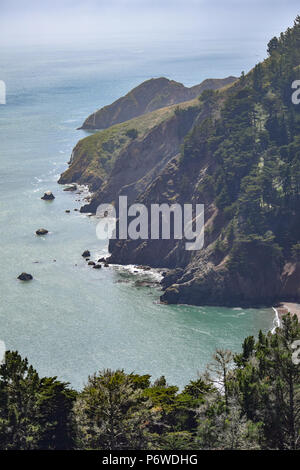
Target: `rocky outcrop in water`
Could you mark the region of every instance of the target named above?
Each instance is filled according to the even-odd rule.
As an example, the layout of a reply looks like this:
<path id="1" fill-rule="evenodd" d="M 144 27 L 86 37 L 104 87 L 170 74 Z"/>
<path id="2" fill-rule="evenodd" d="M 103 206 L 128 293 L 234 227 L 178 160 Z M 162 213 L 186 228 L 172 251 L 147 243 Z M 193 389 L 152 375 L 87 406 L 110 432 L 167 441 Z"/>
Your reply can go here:
<path id="1" fill-rule="evenodd" d="M 21 273 L 18 277 L 19 280 L 24 281 L 29 281 L 33 279 L 33 276 L 31 274 L 23 272 L 24 273 Z"/>
<path id="2" fill-rule="evenodd" d="M 51 191 L 46 191 L 42 197 L 40 198 L 44 200 L 50 201 L 55 199 L 55 197 Z"/>
<path id="3" fill-rule="evenodd" d="M 85 250 L 82 254 L 82 257 L 87 258 L 89 258 L 91 255 L 89 250 Z"/>
<path id="4" fill-rule="evenodd" d="M 48 234 L 48 230 L 44 229 L 45 228 L 41 228 L 35 231 L 36 235 L 41 236 Z"/>
<path id="5" fill-rule="evenodd" d="M 68 186 L 65 188 L 64 189 L 65 192 L 73 192 L 77 190 L 77 185 L 75 184 L 71 184 L 73 185 Z"/>

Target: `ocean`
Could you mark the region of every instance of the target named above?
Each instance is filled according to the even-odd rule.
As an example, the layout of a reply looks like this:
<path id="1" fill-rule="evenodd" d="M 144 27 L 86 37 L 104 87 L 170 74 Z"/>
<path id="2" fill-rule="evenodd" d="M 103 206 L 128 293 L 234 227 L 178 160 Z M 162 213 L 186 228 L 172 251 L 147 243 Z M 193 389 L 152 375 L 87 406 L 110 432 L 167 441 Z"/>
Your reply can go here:
<path id="1" fill-rule="evenodd" d="M 96 237 L 96 220 L 75 210 L 83 204 L 81 195 L 63 191 L 57 180 L 66 167 L 74 145 L 88 133 L 77 129 L 89 114 L 119 97 L 143 81 L 152 77 L 165 76 L 191 86 L 211 77 L 219 78 L 249 70 L 260 59 L 255 54 L 253 44 L 248 44 L 248 50 L 235 44 L 232 48 L 209 47 L 204 43 L 187 50 L 182 43 L 163 47 L 154 44 L 146 50 L 124 44 L 120 47 L 117 41 L 112 45 L 96 45 L 77 47 L 22 47 L 1 50 L 0 80 L 4 80 L 7 87 L 7 105 L 0 105 L 0 224 L 1 228 L 0 305 L 0 340 L 4 341 L 7 349 L 16 350 L 36 368 L 40 375 L 54 375 L 80 390 L 89 375 L 104 368 L 123 368 L 126 372 L 149 373 L 153 379 L 165 374 L 168 383 L 182 387 L 204 370 L 216 347 L 240 351 L 243 338 L 272 328 L 274 320 L 273 309 L 252 309 L 212 307 L 172 306 L 158 304 L 160 292 L 156 287 L 138 287 L 134 283 L 144 277 L 132 269 L 105 268 L 97 270 L 89 268 L 80 253 L 89 248 L 95 260 L 107 251 L 107 244 Z M 31 273 L 35 279 L 28 283 L 19 282 L 16 277 L 23 271 Z M 51 203 L 40 200 L 45 190 L 51 190 L 57 198 Z M 34 231 L 41 227 L 50 231 L 46 237 L 37 237 Z"/>

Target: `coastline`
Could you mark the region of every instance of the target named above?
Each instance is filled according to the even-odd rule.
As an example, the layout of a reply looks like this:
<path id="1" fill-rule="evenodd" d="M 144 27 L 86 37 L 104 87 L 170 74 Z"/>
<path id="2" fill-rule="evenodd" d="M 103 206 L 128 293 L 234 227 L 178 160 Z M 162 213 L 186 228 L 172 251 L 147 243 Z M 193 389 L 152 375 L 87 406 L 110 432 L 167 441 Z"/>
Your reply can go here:
<path id="1" fill-rule="evenodd" d="M 296 303 L 288 302 L 280 302 L 276 307 L 276 308 L 273 307 L 276 311 L 278 315 L 279 321 L 281 321 L 282 317 L 288 313 L 291 313 L 291 315 L 296 315 L 298 319 L 299 323 L 300 321 L 300 304 Z"/>

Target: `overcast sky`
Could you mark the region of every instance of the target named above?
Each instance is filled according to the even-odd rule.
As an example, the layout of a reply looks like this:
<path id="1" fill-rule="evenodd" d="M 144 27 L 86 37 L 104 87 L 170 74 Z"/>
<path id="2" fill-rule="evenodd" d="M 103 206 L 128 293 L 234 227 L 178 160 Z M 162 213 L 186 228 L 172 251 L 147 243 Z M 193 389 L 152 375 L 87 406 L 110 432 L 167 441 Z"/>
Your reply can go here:
<path id="1" fill-rule="evenodd" d="M 0 45 L 15 44 L 37 44 L 54 43 L 58 44 L 77 43 L 83 44 L 103 39 L 108 40 L 113 37 L 130 38 L 137 43 L 154 39 L 170 40 L 182 37 L 201 36 L 218 40 L 256 40 L 264 42 L 292 25 L 294 17 L 300 13 L 299 0 L 97 0 L 0 0 Z"/>

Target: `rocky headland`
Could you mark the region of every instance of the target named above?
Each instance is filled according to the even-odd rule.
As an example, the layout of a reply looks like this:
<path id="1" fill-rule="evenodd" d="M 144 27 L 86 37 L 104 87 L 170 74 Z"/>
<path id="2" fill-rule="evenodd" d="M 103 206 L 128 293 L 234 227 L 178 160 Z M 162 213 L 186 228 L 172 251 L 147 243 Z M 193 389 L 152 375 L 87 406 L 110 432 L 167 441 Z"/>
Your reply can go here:
<path id="1" fill-rule="evenodd" d="M 92 114 L 86 119 L 81 128 L 90 130 L 99 129 L 105 129 L 114 125 L 148 113 L 158 109 L 194 99 L 207 89 L 217 89 L 222 87 L 235 81 L 236 77 L 229 77 L 222 79 L 208 79 L 199 84 L 189 88 L 178 82 L 162 77 L 159 78 L 153 78 L 144 82 L 136 87 L 123 97 L 120 98 L 110 105 L 104 107 Z"/>

